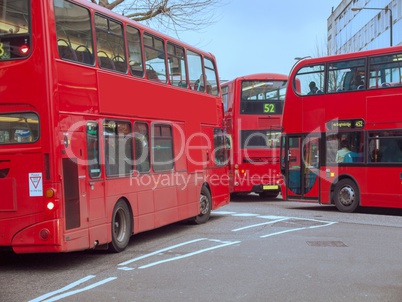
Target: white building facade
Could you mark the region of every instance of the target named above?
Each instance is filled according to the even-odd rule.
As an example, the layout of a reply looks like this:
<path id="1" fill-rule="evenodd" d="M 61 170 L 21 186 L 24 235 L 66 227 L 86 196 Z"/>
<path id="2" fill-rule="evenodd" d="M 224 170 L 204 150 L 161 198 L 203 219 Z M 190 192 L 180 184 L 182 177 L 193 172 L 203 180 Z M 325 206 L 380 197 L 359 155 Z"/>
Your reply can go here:
<path id="1" fill-rule="evenodd" d="M 386 47 L 393 45 L 402 45 L 402 0 L 342 0 L 338 7 L 334 8 L 327 21 L 328 30 L 327 39 L 327 51 L 329 55 L 339 54 Z M 391 28 L 392 30 L 392 40 L 391 37 Z M 356 9 L 363 8 L 360 10 Z"/>

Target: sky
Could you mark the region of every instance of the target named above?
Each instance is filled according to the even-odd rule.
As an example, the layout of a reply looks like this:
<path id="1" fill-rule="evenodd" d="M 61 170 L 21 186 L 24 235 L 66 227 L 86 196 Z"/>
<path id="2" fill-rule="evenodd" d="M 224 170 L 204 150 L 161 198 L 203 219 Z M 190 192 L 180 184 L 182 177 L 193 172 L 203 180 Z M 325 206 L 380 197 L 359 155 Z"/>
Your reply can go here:
<path id="1" fill-rule="evenodd" d="M 179 34 L 180 40 L 201 49 L 212 53 L 217 59 L 219 76 L 221 80 L 231 80 L 237 77 L 257 73 L 279 73 L 288 75 L 297 57 L 311 56 L 316 57 L 325 53 L 327 36 L 327 20 L 331 13 L 332 7 L 336 8 L 342 0 L 310 0 L 306 1 L 294 0 L 223 0 L 226 4 L 221 5 L 215 11 L 217 21 L 198 32 L 192 31 Z"/>

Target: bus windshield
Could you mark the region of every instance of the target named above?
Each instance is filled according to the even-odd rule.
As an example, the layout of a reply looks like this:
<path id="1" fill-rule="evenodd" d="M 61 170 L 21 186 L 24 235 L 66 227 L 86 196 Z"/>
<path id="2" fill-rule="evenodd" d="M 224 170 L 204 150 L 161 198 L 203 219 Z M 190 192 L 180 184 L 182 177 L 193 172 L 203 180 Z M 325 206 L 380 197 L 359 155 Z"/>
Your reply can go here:
<path id="1" fill-rule="evenodd" d="M 243 81 L 242 84 L 241 100 L 240 107 L 241 105 L 240 112 L 243 114 L 282 114 L 282 103 L 284 100 L 287 81 Z"/>
<path id="2" fill-rule="evenodd" d="M 27 57 L 30 52 L 30 20 L 28 6 L 28 0 L 0 0 L 0 61 Z"/>

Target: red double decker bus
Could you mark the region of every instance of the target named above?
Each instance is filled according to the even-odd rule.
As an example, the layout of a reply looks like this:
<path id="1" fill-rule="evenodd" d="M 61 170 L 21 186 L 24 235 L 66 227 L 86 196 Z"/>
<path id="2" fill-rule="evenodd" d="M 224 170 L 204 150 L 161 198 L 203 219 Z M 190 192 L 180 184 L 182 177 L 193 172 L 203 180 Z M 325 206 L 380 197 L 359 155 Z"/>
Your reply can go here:
<path id="1" fill-rule="evenodd" d="M 127 246 L 131 235 L 189 218 L 196 223 L 205 223 L 209 218 L 211 211 L 229 202 L 229 188 L 224 182 L 227 172 L 222 103 L 216 63 L 214 56 L 159 33 L 85 0 L 0 0 L 0 228 L 0 247 L 19 253 L 62 252 L 107 247 L 112 251 L 120 252 Z"/>
<path id="2" fill-rule="evenodd" d="M 280 185 L 282 180 L 279 163 L 280 153 L 280 121 L 288 77 L 280 74 L 264 73 L 239 77 L 222 85 L 222 94 L 225 112 L 225 122 L 227 134 L 231 137 L 231 152 L 229 168 L 230 180 L 230 190 L 233 195 L 239 193 L 257 193 L 262 197 L 277 197 L 281 189 Z"/>
<path id="3" fill-rule="evenodd" d="M 317 202 L 323 204 L 335 204 L 340 211 L 353 212 L 360 206 L 402 208 L 402 202 L 400 196 L 402 185 L 402 119 L 399 111 L 402 94 L 402 46 L 299 61 L 292 70 L 287 91 L 282 123 L 284 142 L 282 152 L 283 164 L 282 168 L 286 179 L 285 199 L 292 200 Z M 300 88 L 294 84 L 300 82 Z"/>

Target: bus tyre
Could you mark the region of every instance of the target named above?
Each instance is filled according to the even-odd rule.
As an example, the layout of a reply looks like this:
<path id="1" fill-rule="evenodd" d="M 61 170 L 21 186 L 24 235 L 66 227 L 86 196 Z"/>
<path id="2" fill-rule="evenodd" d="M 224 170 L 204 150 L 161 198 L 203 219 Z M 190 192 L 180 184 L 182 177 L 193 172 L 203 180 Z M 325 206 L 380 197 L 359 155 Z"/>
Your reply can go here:
<path id="1" fill-rule="evenodd" d="M 192 222 L 195 224 L 201 224 L 205 223 L 209 220 L 212 208 L 212 200 L 211 195 L 207 187 L 203 185 L 200 195 L 200 214 L 197 216 L 193 218 Z"/>
<path id="2" fill-rule="evenodd" d="M 129 209 L 125 201 L 119 200 L 116 204 L 113 211 L 112 218 L 111 233 L 112 231 L 112 241 L 109 245 L 109 251 L 117 253 L 123 251 L 127 246 L 132 233 L 132 223 L 131 214 Z"/>
<path id="3" fill-rule="evenodd" d="M 350 179 L 346 178 L 341 180 L 336 184 L 334 192 L 334 201 L 336 206 L 338 210 L 342 212 L 346 212 L 350 213 L 355 211 L 358 207 L 360 202 L 359 192 L 356 183 Z"/>

